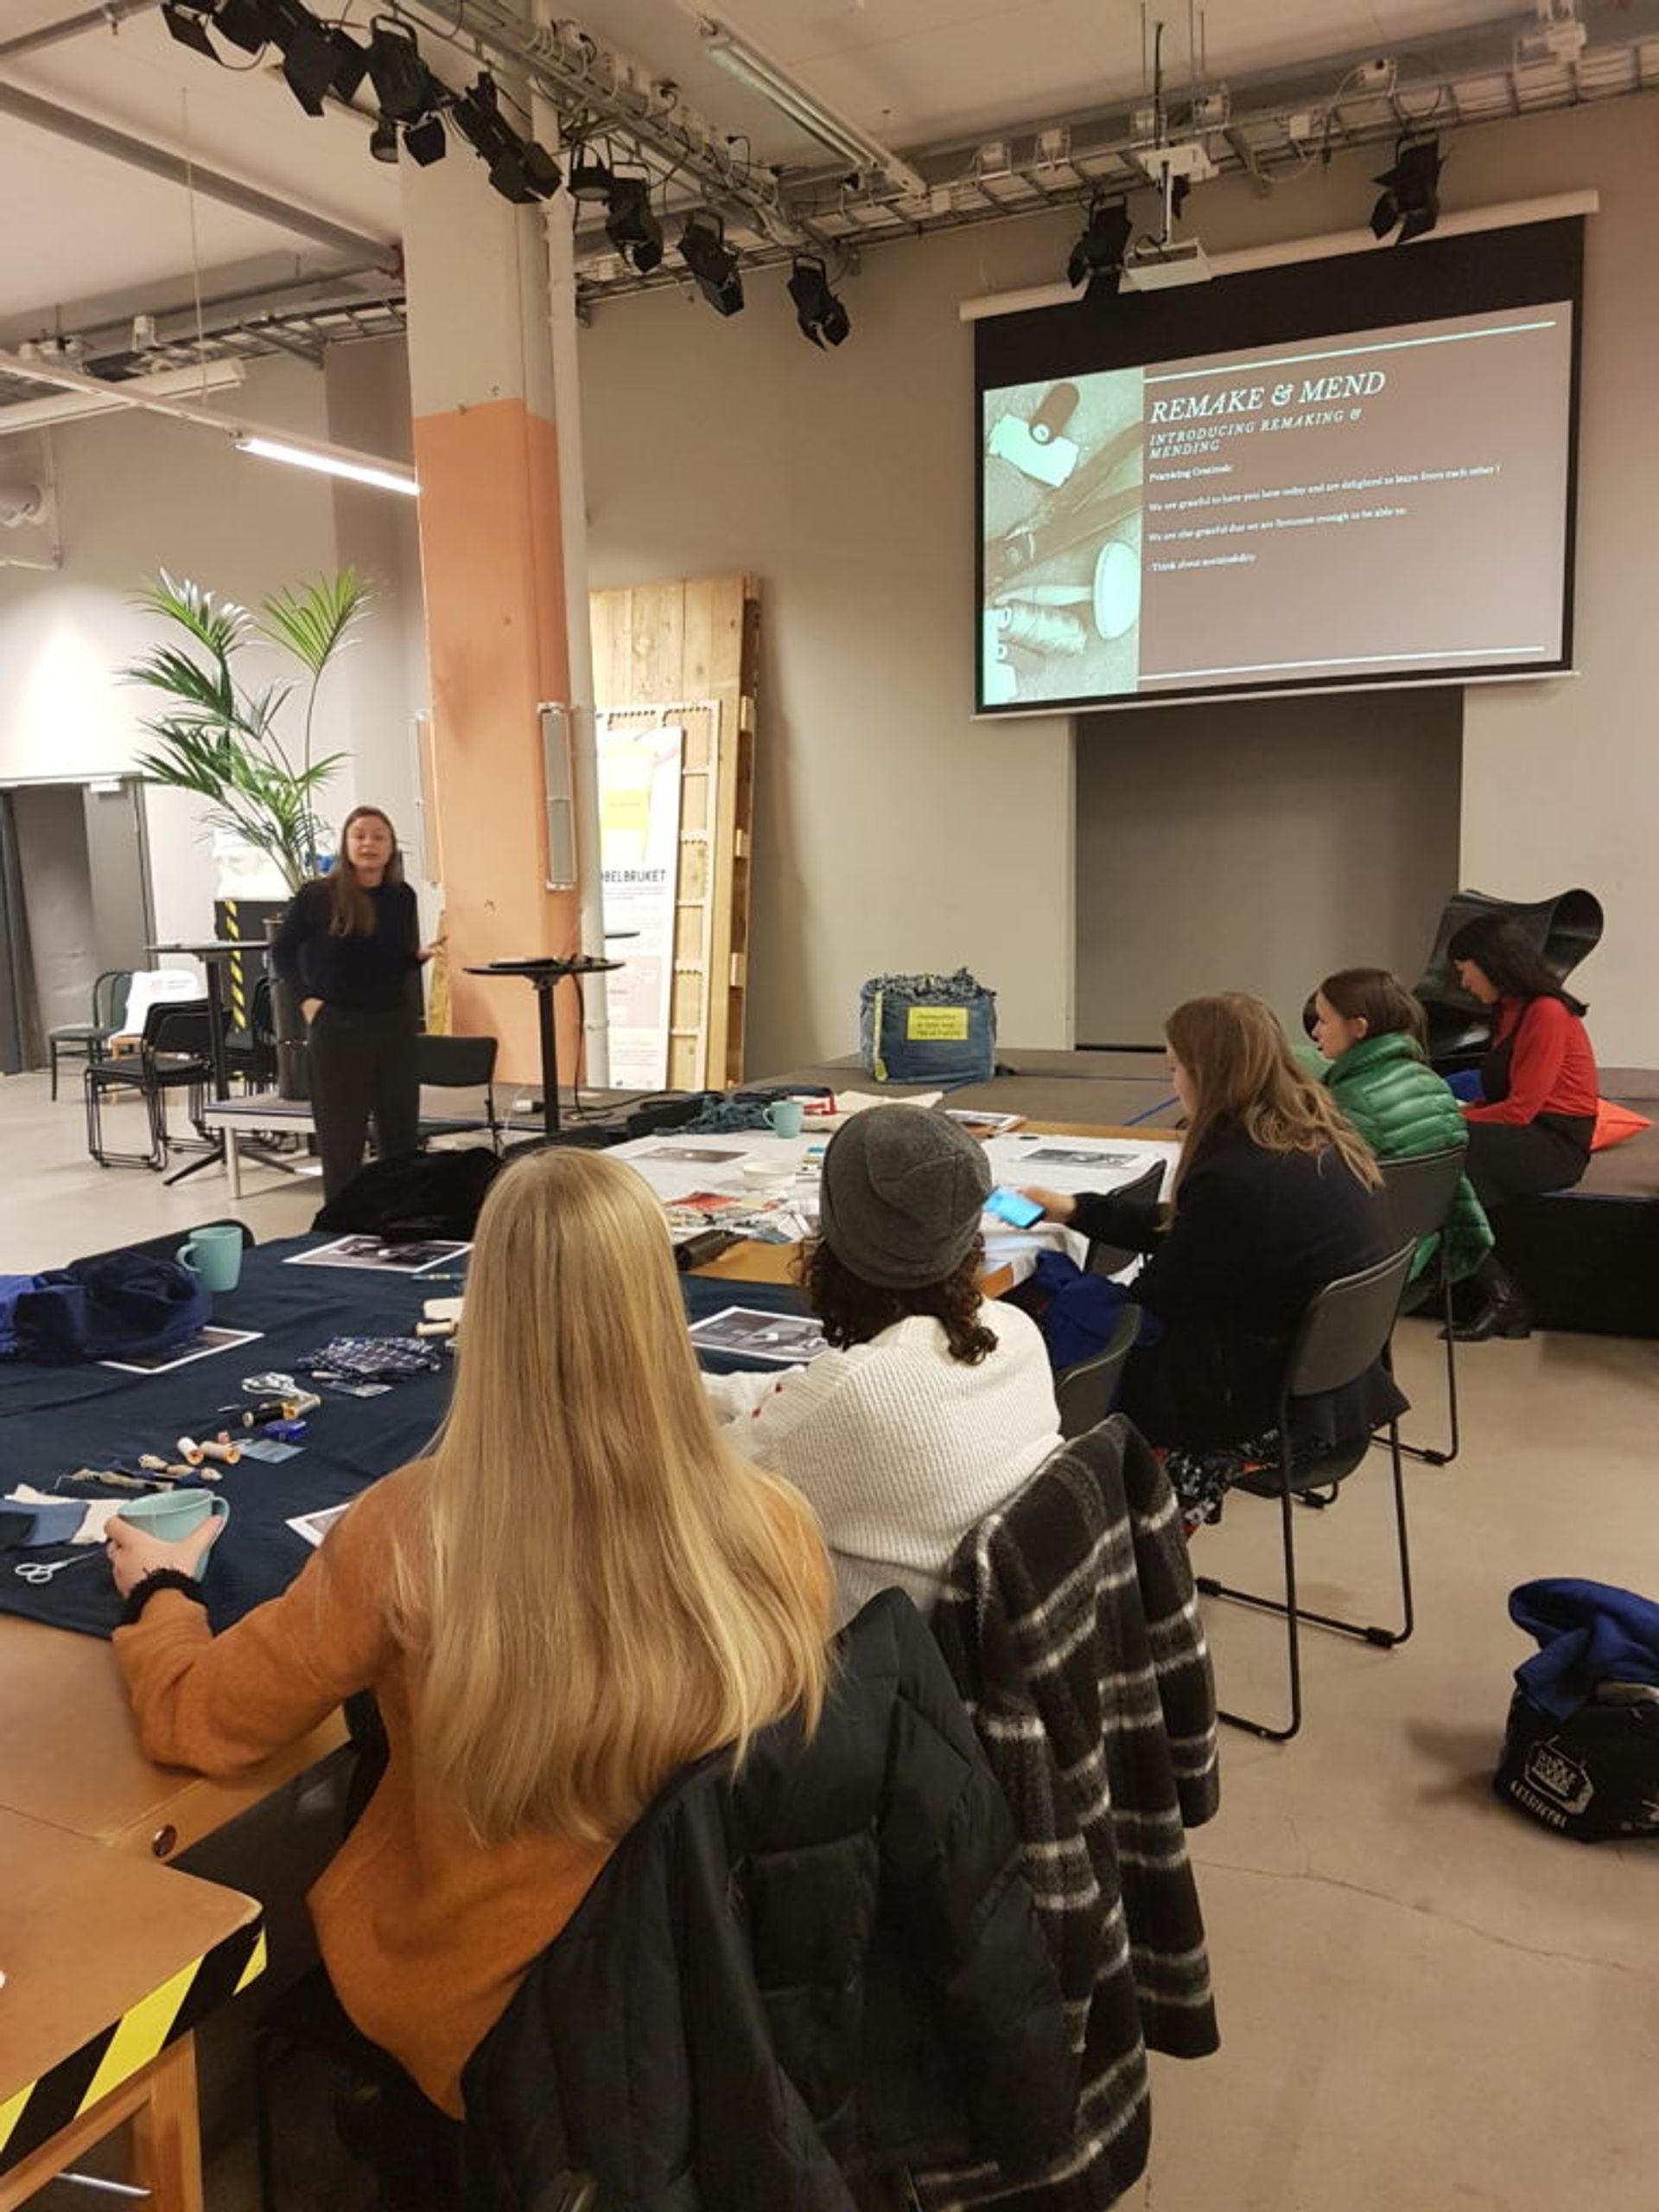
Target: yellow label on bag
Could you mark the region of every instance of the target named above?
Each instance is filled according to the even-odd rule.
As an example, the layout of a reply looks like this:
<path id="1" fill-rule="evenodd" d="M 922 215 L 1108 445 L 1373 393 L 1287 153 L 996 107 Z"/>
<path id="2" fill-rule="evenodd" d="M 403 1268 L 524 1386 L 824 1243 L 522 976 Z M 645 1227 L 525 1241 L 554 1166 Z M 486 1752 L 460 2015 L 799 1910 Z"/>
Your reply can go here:
<path id="1" fill-rule="evenodd" d="M 969 1010 L 964 1007 L 948 1007 L 914 1006 L 908 1009 L 906 1035 L 909 1041 L 965 1041 L 969 1034 Z"/>

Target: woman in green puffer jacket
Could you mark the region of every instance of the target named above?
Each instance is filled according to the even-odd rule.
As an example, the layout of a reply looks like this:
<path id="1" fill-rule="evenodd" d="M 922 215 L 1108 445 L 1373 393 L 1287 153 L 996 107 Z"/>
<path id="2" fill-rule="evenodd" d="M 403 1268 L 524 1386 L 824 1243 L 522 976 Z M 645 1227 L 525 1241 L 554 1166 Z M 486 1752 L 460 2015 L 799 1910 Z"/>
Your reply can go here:
<path id="1" fill-rule="evenodd" d="M 1329 1064 L 1323 1077 L 1333 1099 L 1380 1160 L 1414 1157 L 1466 1143 L 1467 1131 L 1458 1099 L 1422 1058 L 1423 1017 L 1420 1003 L 1391 973 L 1374 969 L 1350 969 L 1326 977 L 1314 995 L 1312 1035 Z M 1494 1245 L 1493 1231 L 1467 1178 L 1459 1186 L 1445 1223 L 1448 1271 L 1454 1281 L 1472 1274 Z M 1423 1238 L 1413 1268 L 1414 1277 L 1429 1262 L 1437 1239 Z"/>

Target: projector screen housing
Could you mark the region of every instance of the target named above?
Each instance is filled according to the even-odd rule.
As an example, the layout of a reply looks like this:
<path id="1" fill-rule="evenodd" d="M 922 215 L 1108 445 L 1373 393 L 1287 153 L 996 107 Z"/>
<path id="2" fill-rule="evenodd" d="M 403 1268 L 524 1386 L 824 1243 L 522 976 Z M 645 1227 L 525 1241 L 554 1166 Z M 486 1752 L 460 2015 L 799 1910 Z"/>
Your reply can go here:
<path id="1" fill-rule="evenodd" d="M 1556 675 L 1569 668 L 1582 221 L 1570 219 L 1239 274 L 1184 290 L 1091 300 L 976 321 L 976 710 L 995 715 L 1255 693 Z"/>

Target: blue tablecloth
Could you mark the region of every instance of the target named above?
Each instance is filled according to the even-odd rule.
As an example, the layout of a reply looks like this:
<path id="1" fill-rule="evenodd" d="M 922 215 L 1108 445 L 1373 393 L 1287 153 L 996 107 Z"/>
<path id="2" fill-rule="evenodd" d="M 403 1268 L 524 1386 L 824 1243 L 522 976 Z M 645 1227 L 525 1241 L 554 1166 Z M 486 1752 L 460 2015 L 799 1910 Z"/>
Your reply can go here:
<path id="1" fill-rule="evenodd" d="M 166 1375 L 137 1376 L 97 1365 L 52 1369 L 0 1361 L 0 1411 L 5 1440 L 3 1490 L 25 1483 L 49 1491 L 65 1474 L 155 1450 L 171 1458 L 179 1435 L 217 1429 L 213 1409 L 240 1399 L 242 1377 L 272 1370 L 296 1372 L 301 1358 L 337 1336 L 407 1335 L 429 1297 L 455 1294 L 459 1282 L 363 1271 L 286 1266 L 290 1255 L 333 1240 L 303 1236 L 247 1251 L 238 1290 L 215 1299 L 214 1325 L 262 1332 L 258 1339 Z M 445 1371 L 402 1381 L 381 1395 L 360 1399 L 322 1389 L 324 1404 L 312 1416 L 301 1455 L 276 1465 L 245 1459 L 215 1486 L 232 1508 L 229 1525 L 215 1546 L 206 1586 L 210 1619 L 221 1629 L 283 1589 L 302 1567 L 311 1548 L 285 1523 L 298 1516 L 349 1501 L 376 1478 L 423 1453 L 442 1417 L 450 1382 Z M 0 1554 L 0 1611 L 107 1638 L 121 1609 L 101 1552 L 37 1586 L 16 1577 L 16 1565 L 71 1557 L 68 1546 Z M 693 1320 L 735 1304 L 779 1312 L 804 1310 L 799 1292 L 772 1285 L 684 1277 L 687 1313 Z M 85 1499 L 128 1494 L 70 1484 L 60 1494 Z M 748 1363 L 723 1355 L 705 1363 L 716 1372 Z"/>

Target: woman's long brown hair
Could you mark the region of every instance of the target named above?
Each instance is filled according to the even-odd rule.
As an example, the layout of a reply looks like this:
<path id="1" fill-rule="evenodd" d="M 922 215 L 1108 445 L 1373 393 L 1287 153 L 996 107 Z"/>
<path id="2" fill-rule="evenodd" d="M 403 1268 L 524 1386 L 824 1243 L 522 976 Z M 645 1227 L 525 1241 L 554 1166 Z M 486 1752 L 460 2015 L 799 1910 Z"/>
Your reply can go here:
<path id="1" fill-rule="evenodd" d="M 371 935 L 374 926 L 374 910 L 367 893 L 348 857 L 347 841 L 350 830 L 358 821 L 371 817 L 384 823 L 392 841 L 392 852 L 382 880 L 387 884 L 402 884 L 405 878 L 394 824 L 382 809 L 367 804 L 358 806 L 348 814 L 341 828 L 335 865 L 326 880 L 329 898 L 329 934 L 335 937 Z"/>
<path id="2" fill-rule="evenodd" d="M 1318 1154 L 1329 1149 L 1364 1186 L 1377 1188 L 1382 1178 L 1370 1150 L 1338 1109 L 1324 1084 L 1300 1068 L 1277 1018 L 1263 1002 L 1246 994 L 1230 993 L 1187 1001 L 1169 1016 L 1165 1030 L 1170 1050 L 1192 1075 L 1198 1096 L 1172 1188 L 1175 1204 L 1182 1175 L 1209 1140 L 1223 1129 L 1236 1128 L 1268 1152 Z"/>

